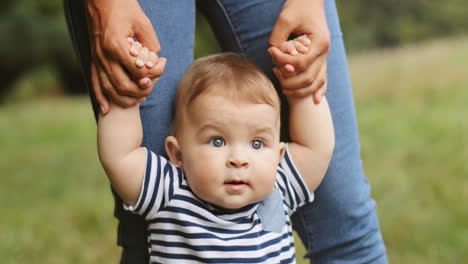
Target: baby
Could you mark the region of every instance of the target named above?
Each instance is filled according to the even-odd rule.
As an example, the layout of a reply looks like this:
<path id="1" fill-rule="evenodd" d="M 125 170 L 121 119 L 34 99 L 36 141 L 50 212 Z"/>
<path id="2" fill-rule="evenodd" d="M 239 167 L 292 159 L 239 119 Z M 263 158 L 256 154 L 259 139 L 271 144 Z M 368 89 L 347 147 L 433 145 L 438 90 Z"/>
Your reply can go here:
<path id="1" fill-rule="evenodd" d="M 142 215 L 149 221 L 150 263 L 295 263 L 295 253 L 289 216 L 300 206 L 313 200 L 313 193 L 325 175 L 334 146 L 334 135 L 330 112 L 325 98 L 318 104 L 314 104 L 312 95 L 301 97 L 287 96 L 290 107 L 290 135 L 292 142 L 287 144 L 280 142 L 280 100 L 270 80 L 254 65 L 242 56 L 231 53 L 225 53 L 197 59 L 187 70 L 178 86 L 175 102 L 175 115 L 170 135 L 164 142 L 169 160 L 140 146 L 142 139 L 142 131 L 138 105 L 127 110 L 113 104 L 109 113 L 98 118 L 98 148 L 100 160 L 113 187 L 126 204 L 126 209 Z"/>

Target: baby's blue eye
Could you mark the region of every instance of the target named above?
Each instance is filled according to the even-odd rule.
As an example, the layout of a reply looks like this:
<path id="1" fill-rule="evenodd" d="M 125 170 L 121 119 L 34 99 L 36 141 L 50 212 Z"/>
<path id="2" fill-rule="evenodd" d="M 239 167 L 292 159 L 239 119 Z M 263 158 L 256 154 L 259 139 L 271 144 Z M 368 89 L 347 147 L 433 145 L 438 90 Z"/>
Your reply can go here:
<path id="1" fill-rule="evenodd" d="M 264 143 L 260 140 L 253 140 L 251 143 L 252 148 L 257 150 L 261 148 L 262 148 Z"/>
<path id="2" fill-rule="evenodd" d="M 215 138 L 214 138 L 209 141 L 209 145 L 210 144 L 215 147 L 218 148 L 222 147 L 226 144 L 225 143 L 224 139 L 223 139 L 219 137 Z"/>

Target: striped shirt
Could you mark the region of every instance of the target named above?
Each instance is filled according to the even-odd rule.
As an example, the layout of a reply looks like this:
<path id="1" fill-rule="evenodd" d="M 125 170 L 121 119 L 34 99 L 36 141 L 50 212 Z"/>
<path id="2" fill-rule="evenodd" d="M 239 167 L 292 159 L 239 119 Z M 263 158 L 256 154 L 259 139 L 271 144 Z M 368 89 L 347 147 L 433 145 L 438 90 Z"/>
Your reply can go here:
<path id="1" fill-rule="evenodd" d="M 261 202 L 249 205 L 234 213 L 224 213 L 215 209 L 195 196 L 189 187 L 181 168 L 174 165 L 162 157 L 147 150 L 147 162 L 145 175 L 141 192 L 138 202 L 133 206 L 124 206 L 128 209 L 142 215 L 149 221 L 149 251 L 151 264 L 160 263 L 250 263 L 295 263 L 295 252 L 292 232 L 289 216 L 300 206 L 313 200 L 313 193 L 310 193 L 297 171 L 287 151 L 277 170 L 275 192 L 279 198 L 266 199 Z M 262 215 L 264 210 L 260 210 L 266 200 L 279 200 L 271 211 L 279 217 Z M 267 227 L 271 224 L 277 225 L 284 222 L 275 231 Z"/>

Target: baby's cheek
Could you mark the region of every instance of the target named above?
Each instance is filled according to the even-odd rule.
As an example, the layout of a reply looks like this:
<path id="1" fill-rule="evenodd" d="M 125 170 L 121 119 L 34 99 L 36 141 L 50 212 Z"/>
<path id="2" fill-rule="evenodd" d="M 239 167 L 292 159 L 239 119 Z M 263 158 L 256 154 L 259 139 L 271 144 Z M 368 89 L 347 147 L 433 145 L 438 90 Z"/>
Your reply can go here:
<path id="1" fill-rule="evenodd" d="M 255 174 L 258 175 L 257 177 L 259 184 L 259 185 L 263 186 L 267 189 L 272 189 L 274 186 L 276 175 L 277 167 L 275 166 L 271 166 L 272 162 L 268 163 L 266 163 L 257 170 Z"/>
<path id="2" fill-rule="evenodd" d="M 208 191 L 212 185 L 216 182 L 216 175 L 218 175 L 217 171 L 216 166 L 208 163 L 203 164 L 201 161 L 196 167 L 192 167 L 191 173 L 187 176 L 190 187 L 194 190 L 198 190 L 202 192 Z"/>

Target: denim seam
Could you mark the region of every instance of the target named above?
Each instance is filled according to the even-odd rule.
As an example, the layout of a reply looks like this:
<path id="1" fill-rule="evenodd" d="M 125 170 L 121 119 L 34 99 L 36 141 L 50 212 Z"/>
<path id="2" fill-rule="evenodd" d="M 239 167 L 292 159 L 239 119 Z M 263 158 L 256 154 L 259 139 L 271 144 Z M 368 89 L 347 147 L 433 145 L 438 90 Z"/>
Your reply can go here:
<path id="1" fill-rule="evenodd" d="M 313 239 L 312 234 L 310 230 L 311 229 L 307 227 L 305 219 L 301 210 L 298 210 L 297 213 L 298 213 L 303 226 L 304 226 L 305 231 L 307 234 L 307 243 L 308 247 L 306 249 L 306 256 L 309 257 L 310 257 L 310 252 L 313 246 L 312 243 Z"/>
<path id="2" fill-rule="evenodd" d="M 343 33 L 342 32 L 338 32 L 336 33 L 332 33 L 330 37 L 333 38 L 339 38 L 343 36 Z"/>
<path id="3" fill-rule="evenodd" d="M 236 40 L 238 46 L 241 51 L 242 54 L 246 54 L 239 38 L 236 32 L 233 24 L 232 24 L 231 20 L 227 11 L 224 7 L 220 0 L 216 0 L 217 3 L 220 7 L 223 12 L 224 15 L 229 25 Z"/>

